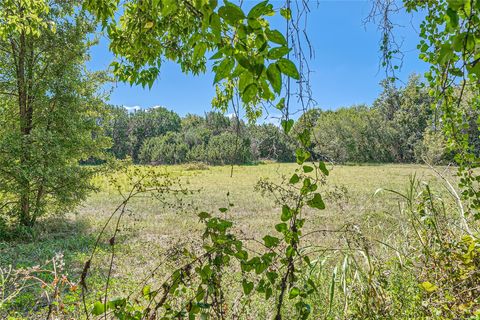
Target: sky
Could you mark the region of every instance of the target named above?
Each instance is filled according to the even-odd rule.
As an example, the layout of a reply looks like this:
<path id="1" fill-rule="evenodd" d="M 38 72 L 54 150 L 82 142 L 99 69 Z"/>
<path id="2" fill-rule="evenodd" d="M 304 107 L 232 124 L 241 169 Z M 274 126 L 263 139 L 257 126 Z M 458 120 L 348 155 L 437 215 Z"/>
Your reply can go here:
<path id="1" fill-rule="evenodd" d="M 369 15 L 372 1 L 355 0 L 357 1 L 320 1 L 318 5 L 316 1 L 310 1 L 311 11 L 308 22 L 309 37 L 316 56 L 309 62 L 312 70 L 311 83 L 314 98 L 321 109 L 334 109 L 355 104 L 371 104 L 381 91 L 380 82 L 386 75 L 380 64 L 379 40 L 381 36 L 375 24 L 363 24 L 363 19 Z M 160 76 L 151 89 L 120 83 L 114 84 L 110 99 L 111 104 L 124 106 L 131 109 L 135 107 L 146 108 L 160 105 L 172 110 L 183 116 L 188 113 L 202 114 L 211 110 L 211 100 L 214 96 L 213 75 L 209 73 L 197 76 L 183 74 L 178 66 L 173 63 L 165 62 L 162 67 Z M 416 46 L 418 42 L 418 18 L 402 13 L 394 18 L 398 26 L 395 31 L 404 53 L 403 66 L 398 75 L 401 80 L 406 81 L 411 73 L 421 74 L 426 71 L 427 65 L 419 60 Z M 99 44 L 92 49 L 89 65 L 91 69 L 106 69 L 114 57 L 108 50 L 108 41 L 103 37 Z M 281 20 L 277 18 L 271 23 L 282 31 Z M 247 8 L 258 1 L 247 0 L 245 4 Z M 282 2 L 272 0 L 273 4 Z"/>

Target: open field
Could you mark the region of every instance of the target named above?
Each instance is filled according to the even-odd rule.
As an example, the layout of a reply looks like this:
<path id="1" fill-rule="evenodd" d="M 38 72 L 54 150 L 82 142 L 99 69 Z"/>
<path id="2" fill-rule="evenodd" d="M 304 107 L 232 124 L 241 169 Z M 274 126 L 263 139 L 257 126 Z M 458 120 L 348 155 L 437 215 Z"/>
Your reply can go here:
<path id="1" fill-rule="evenodd" d="M 280 183 L 284 177 L 290 177 L 297 164 L 270 164 L 234 167 L 231 178 L 231 167 L 210 167 L 205 170 L 186 170 L 185 166 L 155 167 L 157 171 L 167 173 L 170 178 L 174 177 L 172 188 L 176 188 L 179 182 L 193 193 L 180 196 L 181 201 L 169 194 L 163 195 L 160 200 L 148 196 L 132 199 L 125 214 L 119 224 L 119 234 L 116 239 L 116 250 L 111 285 L 111 295 L 119 295 L 141 289 L 141 280 L 160 264 L 161 266 L 156 273 L 160 280 L 183 260 L 174 249 L 187 247 L 193 249 L 200 244 L 203 227 L 196 214 L 201 211 L 211 212 L 219 216 L 225 215 L 235 223 L 234 228 L 236 234 L 245 239 L 261 239 L 266 234 L 275 233 L 274 226 L 279 221 L 280 207 L 267 193 L 264 197 L 255 187 L 261 177 Z M 394 247 L 405 228 L 405 218 L 399 214 L 399 197 L 389 192 L 378 192 L 379 188 L 403 191 L 412 175 L 435 186 L 439 182 L 434 173 L 428 167 L 417 165 L 367 165 L 363 166 L 336 166 L 332 168 L 322 191 L 327 207 L 321 211 L 309 209 L 304 213 L 306 219 L 305 234 L 317 230 L 328 230 L 320 233 L 314 233 L 304 240 L 326 250 L 341 249 L 345 246 L 345 239 L 337 232 L 327 232 L 338 230 L 347 225 L 357 225 L 365 236 L 375 244 L 377 240 Z M 75 213 L 68 214 L 63 218 L 54 218 L 42 220 L 35 229 L 33 235 L 19 234 L 16 240 L 0 242 L 0 266 L 11 265 L 16 268 L 42 264 L 59 252 L 63 253 L 65 267 L 71 279 L 78 279 L 84 264 L 90 254 L 97 235 L 110 215 L 123 199 L 106 177 L 98 177 L 96 183 L 101 190 L 89 197 Z M 99 250 L 93 261 L 89 281 L 90 289 L 102 290 L 110 259 L 108 239 L 113 235 L 115 216 L 100 243 Z M 10 307 L 23 312 L 37 312 L 31 292 L 19 296 Z M 374 248 L 376 254 L 387 259 L 394 255 L 391 249 L 379 245 Z M 72 311 L 78 306 L 78 293 L 72 292 L 67 296 Z M 219 213 L 217 208 L 226 207 L 233 203 L 232 209 L 225 213 Z M 117 184 L 126 184 L 124 175 L 117 175 Z M 99 298 L 91 295 L 92 300 Z M 318 250 L 322 255 L 326 251 Z M 146 170 L 144 166 L 138 170 Z"/>

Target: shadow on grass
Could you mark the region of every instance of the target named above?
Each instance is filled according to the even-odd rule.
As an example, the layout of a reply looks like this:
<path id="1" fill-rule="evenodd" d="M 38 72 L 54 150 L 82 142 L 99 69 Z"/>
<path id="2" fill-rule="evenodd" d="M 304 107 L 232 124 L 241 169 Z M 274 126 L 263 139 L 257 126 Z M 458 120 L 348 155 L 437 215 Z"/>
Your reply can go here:
<path id="1" fill-rule="evenodd" d="M 41 220 L 31 229 L 18 228 L 7 230 L 8 234 L 0 234 L 0 266 L 4 271 L 10 269 L 20 269 L 43 265 L 57 255 L 62 253 L 64 266 L 62 273 L 67 274 L 70 280 L 77 284 L 83 269 L 84 264 L 89 258 L 97 237 L 97 233 L 93 232 L 87 221 L 82 219 L 55 217 Z M 39 284 L 23 291 L 7 304 L 2 305 L 0 298 L 0 320 L 10 315 L 19 315 L 21 319 L 27 319 L 36 318 L 45 313 L 46 302 Z M 62 293 L 74 312 L 78 312 L 79 292 L 69 292 L 68 290 Z M 97 281 L 99 286 L 104 284 L 102 276 L 106 271 L 104 266 L 96 266 L 95 271 L 98 277 Z M 108 250 L 108 244 L 100 242 L 99 251 Z M 44 281 L 52 280 L 50 275 L 46 274 Z M 46 269 L 51 269 L 51 263 Z M 0 291 L 3 289 L 0 282 Z"/>
<path id="2" fill-rule="evenodd" d="M 14 268 L 28 267 L 36 265 L 41 265 L 59 253 L 63 253 L 65 261 L 66 267 L 75 267 L 71 264 L 83 263 L 81 257 L 87 255 L 91 250 L 96 239 L 96 235 L 89 232 L 89 226 L 85 220 L 54 217 L 41 220 L 32 228 L 25 228 L 17 227 L 13 229 L 7 230 L 3 236 L 0 236 L 0 266 L 6 266 L 10 265 Z"/>

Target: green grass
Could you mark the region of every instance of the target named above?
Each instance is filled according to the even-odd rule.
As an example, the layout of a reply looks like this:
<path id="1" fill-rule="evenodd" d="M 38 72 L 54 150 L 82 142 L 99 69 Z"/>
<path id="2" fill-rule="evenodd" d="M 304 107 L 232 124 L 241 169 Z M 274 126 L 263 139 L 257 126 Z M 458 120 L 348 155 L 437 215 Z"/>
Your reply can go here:
<path id="1" fill-rule="evenodd" d="M 235 231 L 240 237 L 260 239 L 266 234 L 275 234 L 273 227 L 279 221 L 280 207 L 273 199 L 263 196 L 254 188 L 259 178 L 266 178 L 279 183 L 290 176 L 298 166 L 294 164 L 280 164 L 272 163 L 252 166 L 235 166 L 231 177 L 231 167 L 210 167 L 206 170 L 188 170 L 183 166 L 155 167 L 158 172 L 164 172 L 175 178 L 185 187 L 195 192 L 177 199 L 166 193 L 159 200 L 151 197 L 140 197 L 132 200 L 120 224 L 111 288 L 111 296 L 120 295 L 141 289 L 140 280 L 147 276 L 166 257 L 171 258 L 159 270 L 157 279 L 162 279 L 176 266 L 180 264 L 183 258 L 175 256 L 175 248 L 196 248 L 200 242 L 203 228 L 196 214 L 202 210 L 220 215 L 217 208 L 235 205 L 225 215 L 235 223 Z M 321 211 L 309 209 L 305 212 L 306 221 L 305 233 L 319 229 L 336 230 L 348 224 L 358 225 L 365 236 L 373 242 L 379 241 L 397 247 L 404 228 L 405 217 L 399 216 L 399 197 L 387 192 L 378 192 L 378 188 L 404 190 L 411 175 L 415 174 L 419 178 L 435 185 L 437 180 L 433 172 L 426 167 L 418 165 L 380 165 L 358 166 L 333 166 L 322 191 L 328 208 Z M 35 228 L 33 235 L 18 237 L 16 241 L 0 242 L 0 267 L 11 265 L 15 268 L 39 265 L 59 252 L 64 253 L 65 267 L 71 279 L 78 279 L 84 263 L 88 258 L 100 229 L 122 199 L 107 177 L 97 177 L 95 182 L 101 191 L 92 195 L 73 213 L 41 220 Z M 114 230 L 111 222 L 100 244 L 100 249 L 93 261 L 88 284 L 92 293 L 103 288 L 110 258 L 108 241 Z M 342 248 L 346 242 L 339 233 L 315 233 L 306 240 L 326 248 Z M 382 244 L 374 248 L 376 254 L 389 258 L 395 254 Z M 36 311 L 27 303 L 10 306 L 24 314 Z M 126 175 L 116 174 L 117 184 L 127 185 Z M 100 296 L 93 295 L 88 298 L 94 300 Z M 142 166 L 138 170 L 147 170 Z"/>

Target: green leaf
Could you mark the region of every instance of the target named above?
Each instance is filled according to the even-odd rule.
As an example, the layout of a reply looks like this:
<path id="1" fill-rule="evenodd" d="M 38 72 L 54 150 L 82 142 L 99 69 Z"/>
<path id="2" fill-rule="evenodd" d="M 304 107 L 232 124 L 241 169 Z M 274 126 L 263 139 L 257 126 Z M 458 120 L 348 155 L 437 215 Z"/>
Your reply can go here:
<path id="1" fill-rule="evenodd" d="M 147 285 L 143 287 L 142 291 L 143 297 L 149 298 L 151 290 L 151 286 L 149 285 Z"/>
<path id="2" fill-rule="evenodd" d="M 276 231 L 277 231 L 281 233 L 282 233 L 287 230 L 288 230 L 287 224 L 285 223 L 280 223 L 276 225 L 275 226 Z"/>
<path id="3" fill-rule="evenodd" d="M 305 161 L 309 159 L 311 155 L 308 151 L 299 148 L 299 149 L 296 150 L 296 160 L 299 165 L 302 165 Z"/>
<path id="4" fill-rule="evenodd" d="M 283 110 L 285 107 L 285 98 L 281 98 L 277 104 L 276 103 L 276 108 L 279 110 Z"/>
<path id="5" fill-rule="evenodd" d="M 175 0 L 163 0 L 162 2 L 163 6 L 162 11 L 162 15 L 167 16 L 173 13 L 177 8 L 177 1 Z"/>
<path id="6" fill-rule="evenodd" d="M 329 299 L 329 309 L 328 314 L 330 315 L 332 311 L 334 295 L 335 293 L 335 286 L 337 271 L 337 267 L 335 267 L 332 273 L 331 284 L 330 282 Z"/>
<path id="7" fill-rule="evenodd" d="M 319 168 L 324 175 L 327 176 L 329 175 L 329 171 L 326 166 L 325 163 L 326 162 L 320 161 L 319 164 Z"/>
<path id="8" fill-rule="evenodd" d="M 288 134 L 291 130 L 292 129 L 294 124 L 294 120 L 292 119 L 288 119 L 290 120 L 282 120 L 281 123 L 282 127 L 284 130 L 285 134 Z"/>
<path id="9" fill-rule="evenodd" d="M 420 283 L 420 287 L 426 291 L 426 292 L 431 293 L 437 290 L 438 288 L 439 287 L 435 285 L 428 281 L 427 281 Z"/>
<path id="10" fill-rule="evenodd" d="M 281 220 L 284 221 L 288 221 L 292 216 L 292 212 L 290 208 L 286 205 L 283 205 L 282 208 Z"/>
<path id="11" fill-rule="evenodd" d="M 93 306 L 92 313 L 94 315 L 100 315 L 104 313 L 105 311 L 105 307 L 104 303 L 100 302 L 101 301 L 96 301 Z"/>
<path id="12" fill-rule="evenodd" d="M 199 218 L 202 219 L 206 219 L 211 217 L 209 213 L 205 212 L 200 212 L 198 215 Z"/>
<path id="13" fill-rule="evenodd" d="M 278 238 L 267 235 L 263 238 L 263 239 L 266 247 L 270 248 L 274 247 L 278 245 L 280 241 Z"/>
<path id="14" fill-rule="evenodd" d="M 282 47 L 277 47 L 270 49 L 267 55 L 268 59 L 275 60 L 276 60 L 283 57 L 284 56 L 289 53 L 290 49 L 289 48 L 285 46 L 280 46 Z"/>
<path id="15" fill-rule="evenodd" d="M 234 60 L 230 58 L 227 58 L 223 60 L 222 61 L 219 65 L 215 67 L 215 76 L 214 83 L 217 83 L 228 76 L 229 76 L 231 71 L 235 64 Z"/>
<path id="16" fill-rule="evenodd" d="M 292 287 L 290 290 L 289 295 L 289 299 L 293 299 L 297 297 L 300 293 L 300 289 L 296 287 Z"/>
<path id="17" fill-rule="evenodd" d="M 265 32 L 266 35 L 269 41 L 282 45 L 287 45 L 287 42 L 284 36 L 280 31 L 276 30 L 268 30 L 268 28 Z"/>
<path id="18" fill-rule="evenodd" d="M 314 169 L 313 167 L 309 166 L 303 166 L 303 171 L 306 173 L 312 172 Z"/>
<path id="19" fill-rule="evenodd" d="M 281 73 L 278 67 L 275 63 L 273 63 L 268 66 L 267 71 L 267 77 L 274 90 L 277 94 L 281 94 L 282 82 Z"/>
<path id="20" fill-rule="evenodd" d="M 251 293 L 254 287 L 254 286 L 253 282 L 248 281 L 245 279 L 243 279 L 242 284 L 243 290 L 245 295 L 247 295 Z"/>
<path id="21" fill-rule="evenodd" d="M 219 16 L 223 18 L 227 23 L 233 26 L 237 24 L 238 21 L 244 19 L 245 15 L 240 7 L 232 3 L 226 1 L 226 5 L 221 7 L 218 11 Z"/>
<path id="22" fill-rule="evenodd" d="M 249 18 L 247 22 L 250 27 L 255 30 L 263 28 L 262 27 L 262 26 L 258 20 L 256 19 Z"/>
<path id="23" fill-rule="evenodd" d="M 207 47 L 207 46 L 205 43 L 201 42 L 196 44 L 194 49 L 193 58 L 196 62 L 197 61 L 202 58 L 205 54 Z"/>
<path id="24" fill-rule="evenodd" d="M 277 61 L 280 71 L 286 75 L 294 79 L 299 80 L 300 78 L 299 72 L 298 72 L 297 68 L 293 62 L 287 59 L 283 58 L 282 58 Z"/>
<path id="25" fill-rule="evenodd" d="M 248 103 L 253 101 L 253 100 L 256 96 L 258 92 L 258 88 L 256 84 L 255 83 L 251 83 L 246 87 L 241 96 L 242 96 L 242 101 L 247 104 Z"/>
<path id="26" fill-rule="evenodd" d="M 268 0 L 267 1 L 263 1 L 254 6 L 249 12 L 247 16 L 249 18 L 256 19 L 265 14 L 269 11 L 271 10 L 268 5 Z"/>
<path id="27" fill-rule="evenodd" d="M 235 57 L 239 64 L 243 67 L 248 70 L 251 70 L 252 68 L 252 66 L 249 60 L 246 56 L 241 54 L 236 54 Z"/>
<path id="28" fill-rule="evenodd" d="M 285 19 L 290 20 L 291 18 L 291 10 L 288 8 L 282 8 L 280 11 L 280 13 Z"/>
<path id="29" fill-rule="evenodd" d="M 289 181 L 290 184 L 295 184 L 299 182 L 300 180 L 299 176 L 297 175 L 299 174 L 294 173 L 296 174 L 293 174 Z"/>
<path id="30" fill-rule="evenodd" d="M 219 211 L 223 213 L 227 212 L 229 210 L 227 208 L 221 207 L 223 208 L 219 208 Z"/>
<path id="31" fill-rule="evenodd" d="M 325 209 L 325 205 L 323 200 L 320 194 L 319 193 L 315 193 L 312 199 L 308 201 L 307 202 L 307 203 L 310 207 L 322 210 Z"/>

